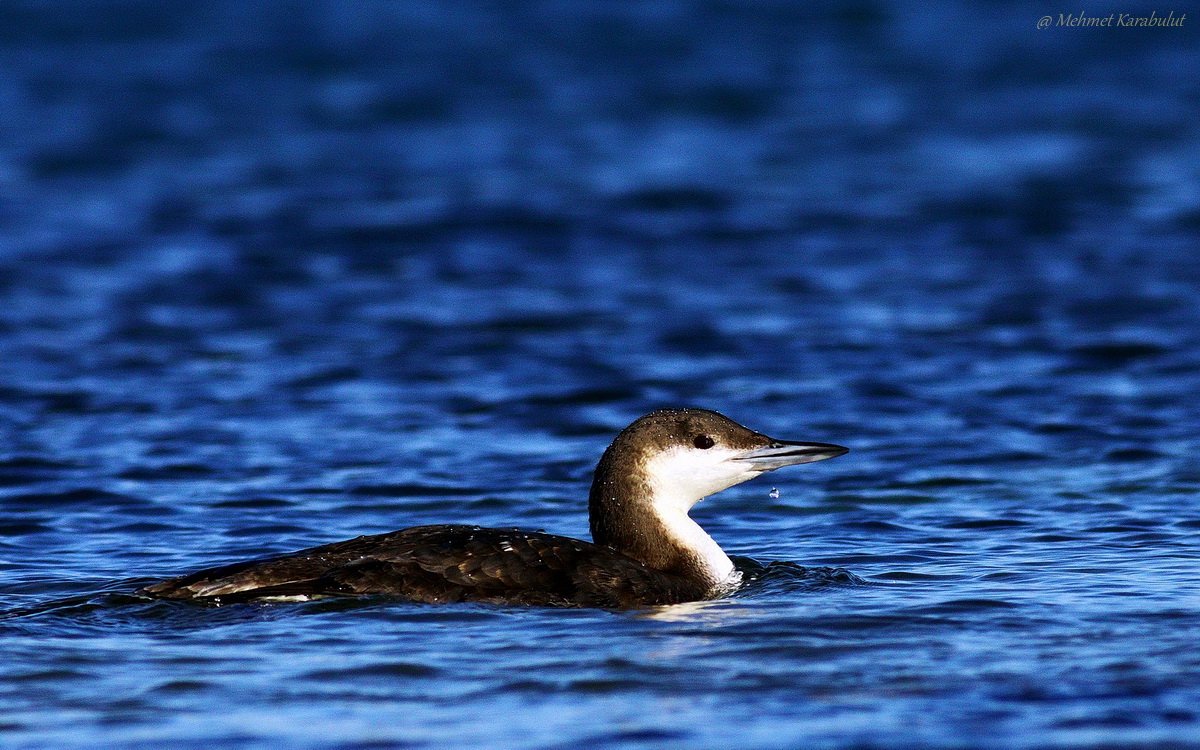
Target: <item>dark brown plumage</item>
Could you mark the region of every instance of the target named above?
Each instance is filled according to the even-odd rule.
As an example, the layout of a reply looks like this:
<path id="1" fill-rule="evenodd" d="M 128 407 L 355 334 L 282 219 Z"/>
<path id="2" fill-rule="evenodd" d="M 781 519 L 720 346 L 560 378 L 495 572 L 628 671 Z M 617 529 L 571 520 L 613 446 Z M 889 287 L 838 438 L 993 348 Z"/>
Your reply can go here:
<path id="1" fill-rule="evenodd" d="M 705 598 L 707 584 L 656 570 L 615 551 L 576 539 L 548 534 L 457 525 L 435 525 L 352 539 L 276 557 L 213 568 L 143 588 L 143 593 L 166 599 L 205 599 L 220 603 L 289 596 L 343 596 L 390 594 L 419 602 L 438 603 L 471 601 L 529 605 L 622 608 L 673 603 Z"/>
<path id="2" fill-rule="evenodd" d="M 532 605 L 625 608 L 676 603 L 710 598 L 736 587 L 740 575 L 718 545 L 687 516 L 687 509 L 703 497 L 781 466 L 820 460 L 843 454 L 847 449 L 827 444 L 780 442 L 744 427 L 715 412 L 699 409 L 666 409 L 647 414 L 623 430 L 605 452 L 595 471 L 589 506 L 594 543 L 542 533 L 458 525 L 422 526 L 380 535 L 366 536 L 287 554 L 213 568 L 147 586 L 140 593 L 160 598 L 204 600 L 218 603 L 288 597 L 395 595 L 417 602 L 479 602 Z"/>

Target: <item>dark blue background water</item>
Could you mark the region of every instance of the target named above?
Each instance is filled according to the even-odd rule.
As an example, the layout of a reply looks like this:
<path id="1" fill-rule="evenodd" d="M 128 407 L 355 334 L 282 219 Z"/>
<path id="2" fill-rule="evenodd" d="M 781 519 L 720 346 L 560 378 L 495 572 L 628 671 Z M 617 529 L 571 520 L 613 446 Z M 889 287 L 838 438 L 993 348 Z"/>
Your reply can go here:
<path id="1" fill-rule="evenodd" d="M 1058 747 L 1200 747 L 1200 257 L 1200 52 L 1192 14 L 1179 29 L 1035 29 L 1038 17 L 1081 9 L 1032 3 L 559 3 L 13 2 L 0 6 L 0 610 L 0 745 L 7 747 L 517 748 Z M 771 435 L 848 444 L 848 457 L 746 483 L 698 506 L 695 515 L 748 570 L 777 560 L 733 599 L 638 613 L 415 605 L 376 599 L 210 608 L 132 598 L 138 583 L 211 564 L 434 521 L 517 525 L 584 537 L 590 469 L 614 433 L 643 411 L 682 403 L 713 408 Z M 1091 15 L 1189 10 L 1136 2 L 1086 9 Z"/>

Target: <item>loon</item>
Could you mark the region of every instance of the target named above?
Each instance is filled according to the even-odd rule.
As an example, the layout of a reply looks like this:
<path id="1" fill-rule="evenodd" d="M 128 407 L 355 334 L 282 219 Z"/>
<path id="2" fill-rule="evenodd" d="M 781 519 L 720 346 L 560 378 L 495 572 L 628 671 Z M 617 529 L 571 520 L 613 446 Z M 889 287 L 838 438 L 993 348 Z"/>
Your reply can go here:
<path id="1" fill-rule="evenodd" d="M 749 429 L 716 412 L 697 408 L 672 408 L 646 413 L 620 432 L 602 456 L 595 471 L 589 499 L 591 542 L 544 533 L 463 525 L 429 525 L 351 539 L 295 552 L 212 568 L 146 586 L 137 593 L 157 598 L 205 601 L 217 604 L 255 600 L 305 600 L 334 596 L 394 595 L 421 603 L 478 602 L 498 604 L 625 609 L 717 598 L 736 590 L 742 578 L 727 554 L 687 513 L 702 498 L 777 468 L 838 457 L 849 449 L 833 444 L 777 440 Z"/>

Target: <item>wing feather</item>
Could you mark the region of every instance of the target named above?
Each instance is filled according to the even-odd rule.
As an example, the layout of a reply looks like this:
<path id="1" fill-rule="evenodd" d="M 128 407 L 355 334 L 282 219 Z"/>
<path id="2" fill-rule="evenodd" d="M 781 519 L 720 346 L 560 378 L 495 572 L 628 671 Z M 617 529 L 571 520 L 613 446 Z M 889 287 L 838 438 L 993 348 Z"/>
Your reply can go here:
<path id="1" fill-rule="evenodd" d="M 631 607 L 702 599 L 707 592 L 698 584 L 650 568 L 611 549 L 567 537 L 513 530 L 446 525 L 417 527 L 383 535 L 366 536 L 289 554 L 208 569 L 146 587 L 144 593 L 163 598 L 231 601 L 281 596 L 396 595 L 420 602 L 474 601 L 569 606 Z"/>

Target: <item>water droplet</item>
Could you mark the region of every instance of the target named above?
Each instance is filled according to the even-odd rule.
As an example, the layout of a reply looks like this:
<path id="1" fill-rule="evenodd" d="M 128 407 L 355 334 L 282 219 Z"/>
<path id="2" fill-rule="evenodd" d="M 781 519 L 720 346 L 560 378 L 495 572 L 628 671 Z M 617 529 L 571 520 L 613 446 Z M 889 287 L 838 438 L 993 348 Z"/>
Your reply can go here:
<path id="1" fill-rule="evenodd" d="M 772 488 L 768 494 L 771 499 L 778 499 L 780 496 L 780 491 L 776 488 Z"/>

